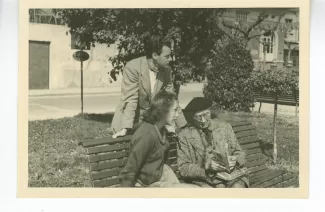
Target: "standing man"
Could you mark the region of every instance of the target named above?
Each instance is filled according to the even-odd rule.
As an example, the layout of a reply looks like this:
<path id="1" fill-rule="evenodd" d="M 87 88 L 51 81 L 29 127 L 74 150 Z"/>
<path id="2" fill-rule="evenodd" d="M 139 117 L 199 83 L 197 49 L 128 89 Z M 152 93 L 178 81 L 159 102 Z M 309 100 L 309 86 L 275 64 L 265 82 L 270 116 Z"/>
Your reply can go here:
<path id="1" fill-rule="evenodd" d="M 137 123 L 141 121 L 143 112 L 149 107 L 151 100 L 159 91 L 164 89 L 169 91 L 173 91 L 172 75 L 169 63 L 171 59 L 171 41 L 163 39 L 161 36 L 151 36 L 145 44 L 145 56 L 131 60 L 124 66 L 123 75 L 121 86 L 121 97 L 120 102 L 116 109 L 112 122 L 113 138 L 126 135 L 128 131 L 132 130 Z M 176 127 L 180 128 L 186 125 L 186 121 L 182 112 L 175 122 Z"/>

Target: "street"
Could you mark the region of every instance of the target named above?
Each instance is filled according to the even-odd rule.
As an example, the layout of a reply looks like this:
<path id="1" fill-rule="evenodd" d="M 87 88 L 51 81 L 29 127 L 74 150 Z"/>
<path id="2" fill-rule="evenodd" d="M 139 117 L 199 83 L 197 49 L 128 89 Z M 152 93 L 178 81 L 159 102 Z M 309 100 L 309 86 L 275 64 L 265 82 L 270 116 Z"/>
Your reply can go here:
<path id="1" fill-rule="evenodd" d="M 55 119 L 59 118 L 75 116 L 81 112 L 81 101 L 79 91 L 77 88 L 72 90 L 54 91 L 31 91 L 29 98 L 29 120 Z M 101 113 L 114 112 L 120 98 L 119 87 L 115 88 L 96 88 L 87 89 L 84 95 L 84 113 Z M 179 101 L 182 108 L 184 108 L 193 97 L 203 96 L 203 84 L 189 84 L 185 86 L 181 86 L 179 97 Z M 278 105 L 278 115 L 293 116 L 295 115 L 295 106 L 288 106 Z M 261 113 L 273 114 L 274 106 L 273 104 L 262 103 Z M 255 103 L 254 111 L 258 111 L 259 103 Z M 43 93 L 45 95 L 39 95 Z"/>
<path id="2" fill-rule="evenodd" d="M 53 119 L 65 117 L 70 117 L 76 115 L 81 112 L 81 104 L 80 95 L 67 95 L 49 96 L 33 97 L 29 97 L 29 120 Z M 116 107 L 119 102 L 120 94 L 118 93 L 108 93 L 104 94 L 84 94 L 84 113 L 101 113 L 114 112 Z M 185 107 L 188 102 L 194 97 L 203 96 L 202 91 L 181 91 L 179 97 L 181 107 Z"/>

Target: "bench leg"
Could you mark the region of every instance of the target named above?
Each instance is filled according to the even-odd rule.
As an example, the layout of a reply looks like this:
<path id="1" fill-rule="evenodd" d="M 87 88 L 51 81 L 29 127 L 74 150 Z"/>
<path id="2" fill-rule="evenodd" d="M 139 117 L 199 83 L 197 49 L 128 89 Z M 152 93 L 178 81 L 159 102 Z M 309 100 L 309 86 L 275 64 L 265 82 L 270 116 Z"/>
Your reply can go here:
<path id="1" fill-rule="evenodd" d="M 296 104 L 295 113 L 296 118 L 297 117 L 298 109 L 297 105 Z"/>
<path id="2" fill-rule="evenodd" d="M 262 102 L 260 102 L 259 110 L 259 114 L 261 109 L 262 103 Z"/>

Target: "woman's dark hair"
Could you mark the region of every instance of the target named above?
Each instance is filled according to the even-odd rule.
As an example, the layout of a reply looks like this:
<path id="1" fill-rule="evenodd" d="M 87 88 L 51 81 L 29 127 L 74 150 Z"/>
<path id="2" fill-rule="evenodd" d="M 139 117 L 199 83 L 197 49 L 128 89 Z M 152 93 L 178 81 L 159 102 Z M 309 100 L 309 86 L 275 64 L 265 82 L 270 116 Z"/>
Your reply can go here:
<path id="1" fill-rule="evenodd" d="M 153 98 L 149 107 L 144 113 L 143 117 L 143 121 L 153 124 L 157 123 L 158 122 L 164 117 L 166 117 L 170 109 L 177 100 L 176 95 L 174 92 L 166 91 L 167 90 L 163 90 L 159 92 L 158 92 Z"/>
<path id="2" fill-rule="evenodd" d="M 167 46 L 167 47 L 171 48 L 172 43 L 171 40 L 165 38 L 161 36 L 149 36 L 151 37 L 146 37 L 144 40 L 144 47 L 146 56 L 148 59 L 152 58 L 152 54 L 155 53 L 158 55 L 160 55 L 162 51 L 163 46 Z"/>

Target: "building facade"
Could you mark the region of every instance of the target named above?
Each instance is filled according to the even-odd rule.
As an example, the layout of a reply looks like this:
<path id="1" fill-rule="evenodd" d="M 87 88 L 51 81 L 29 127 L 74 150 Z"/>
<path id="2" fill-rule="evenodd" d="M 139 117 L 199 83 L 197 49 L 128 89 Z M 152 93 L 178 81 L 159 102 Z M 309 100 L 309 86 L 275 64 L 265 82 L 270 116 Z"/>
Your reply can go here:
<path id="1" fill-rule="evenodd" d="M 40 15 L 32 16 L 29 25 L 29 89 L 50 89 L 71 88 L 80 87 L 81 81 L 80 62 L 75 60 L 72 55 L 79 50 L 76 46 L 74 37 L 69 32 L 69 28 L 61 23 L 60 19 L 54 21 L 51 14 L 47 15 Z M 90 57 L 87 61 L 83 62 L 83 78 L 84 87 L 102 87 L 107 86 L 112 83 L 119 83 L 119 78 L 117 81 L 111 80 L 108 72 L 110 72 L 113 68 L 109 59 L 117 53 L 116 45 L 112 45 L 108 46 L 104 44 L 95 44 L 95 46 L 83 51 L 88 53 Z"/>
<path id="2" fill-rule="evenodd" d="M 265 58 L 266 69 L 272 69 L 272 67 L 293 69 L 298 70 L 299 68 L 299 9 L 250 9 L 228 9 L 222 16 L 222 22 L 226 23 L 222 25 L 224 30 L 228 30 L 228 32 L 233 34 L 238 29 L 246 31 L 258 21 L 259 15 L 263 12 L 269 16 L 260 23 L 253 27 L 249 34 L 249 37 L 253 37 L 248 42 L 247 47 L 250 51 L 255 65 L 255 69 L 260 69 Z M 268 31 L 272 31 L 272 33 L 266 34 L 263 33 Z M 234 28 L 224 27 L 226 26 L 230 26 Z"/>

